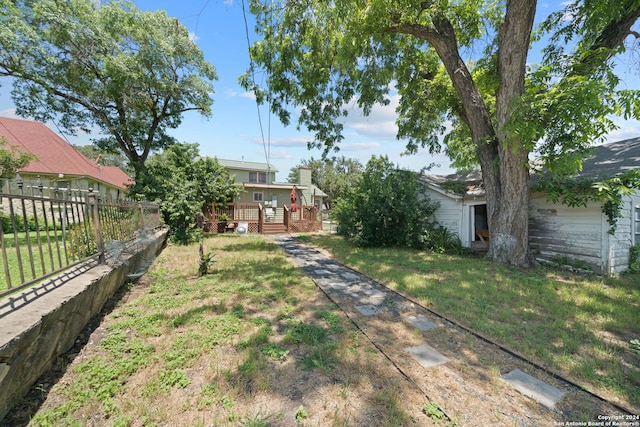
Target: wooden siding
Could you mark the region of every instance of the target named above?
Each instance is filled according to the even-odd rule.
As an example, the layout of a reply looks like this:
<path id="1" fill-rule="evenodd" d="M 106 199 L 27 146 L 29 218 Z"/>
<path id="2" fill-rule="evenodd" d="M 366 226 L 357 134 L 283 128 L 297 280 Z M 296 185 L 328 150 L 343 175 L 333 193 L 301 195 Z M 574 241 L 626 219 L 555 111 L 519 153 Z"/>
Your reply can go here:
<path id="1" fill-rule="evenodd" d="M 590 203 L 585 207 L 572 208 L 561 204 L 549 203 L 541 193 L 534 193 L 531 198 L 529 210 L 529 237 L 530 247 L 533 253 L 537 258 L 549 260 L 566 258 L 570 263 L 576 260 L 586 263 L 596 272 L 603 272 L 607 270 L 606 252 L 608 252 L 608 227 L 599 203 Z"/>

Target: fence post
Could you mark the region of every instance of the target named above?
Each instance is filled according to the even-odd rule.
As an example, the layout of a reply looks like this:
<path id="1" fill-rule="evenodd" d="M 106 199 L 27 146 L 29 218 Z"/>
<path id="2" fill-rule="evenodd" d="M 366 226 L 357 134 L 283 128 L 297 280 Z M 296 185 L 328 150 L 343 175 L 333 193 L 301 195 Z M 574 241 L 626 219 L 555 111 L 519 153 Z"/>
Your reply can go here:
<path id="1" fill-rule="evenodd" d="M 105 263 L 105 250 L 101 228 L 100 222 L 99 207 L 99 201 L 97 195 L 93 191 L 93 187 L 89 187 L 89 191 L 88 198 L 89 204 L 91 211 L 94 231 L 98 253 L 98 261 L 101 265 Z"/>

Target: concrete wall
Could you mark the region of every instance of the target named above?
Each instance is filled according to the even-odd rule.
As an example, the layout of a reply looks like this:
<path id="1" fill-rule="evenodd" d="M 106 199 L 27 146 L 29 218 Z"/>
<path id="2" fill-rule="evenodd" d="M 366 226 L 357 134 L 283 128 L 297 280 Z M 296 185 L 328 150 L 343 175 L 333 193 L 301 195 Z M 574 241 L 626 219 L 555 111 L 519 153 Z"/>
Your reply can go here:
<path id="1" fill-rule="evenodd" d="M 72 346 L 76 338 L 92 317 L 99 313 L 104 304 L 126 281 L 129 276 L 145 270 L 162 249 L 167 237 L 167 229 L 161 229 L 129 246 L 112 265 L 94 265 L 77 267 L 73 272 L 0 301 L 0 420 L 2 420 L 12 406 L 26 394 L 33 383 L 52 366 L 53 361 Z"/>

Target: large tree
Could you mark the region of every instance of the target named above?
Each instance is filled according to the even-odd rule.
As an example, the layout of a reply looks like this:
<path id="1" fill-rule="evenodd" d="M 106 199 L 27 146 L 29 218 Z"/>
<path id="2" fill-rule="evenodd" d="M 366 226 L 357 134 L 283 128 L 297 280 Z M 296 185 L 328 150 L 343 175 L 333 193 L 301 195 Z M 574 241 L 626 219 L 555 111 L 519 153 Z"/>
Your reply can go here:
<path id="1" fill-rule="evenodd" d="M 119 150 L 127 156 L 137 173 L 144 168 L 145 161 L 153 150 L 160 150 L 173 141 L 166 130 L 179 126 L 184 112 L 195 110 L 206 116 L 210 115 L 213 89 L 212 80 L 216 78 L 214 67 L 204 60 L 203 53 L 190 38 L 188 31 L 178 20 L 168 17 L 164 11 L 142 12 L 129 1 L 96 2 L 92 0 L 0 0 L 0 76 L 14 77 L 13 98 L 19 115 L 45 121 L 53 119 L 72 135 L 80 130 L 88 132 L 97 126 L 105 137 L 94 142 L 103 149 Z"/>
<path id="2" fill-rule="evenodd" d="M 529 154 L 536 151 L 552 170 L 571 171 L 578 167 L 589 145 L 614 127 L 608 116 L 626 106 L 628 114 L 636 113 L 637 93 L 620 94 L 614 91 L 616 80 L 608 63 L 613 54 L 623 48 L 623 42 L 640 14 L 640 3 L 636 0 L 575 2 L 571 25 L 557 27 L 560 41 L 576 48 L 571 51 L 549 51 L 546 64 L 527 68 L 537 4 L 535 0 L 484 1 L 460 0 L 333 2 L 306 0 L 275 3 L 254 0 L 252 10 L 257 17 L 257 31 L 264 37 L 250 49 L 255 66 L 267 69 L 267 88 L 256 87 L 251 69 L 242 80 L 246 87 L 256 90 L 259 100 L 267 101 L 285 124 L 291 120 L 289 107 L 299 110 L 299 124 L 316 133 L 311 145 L 330 150 L 342 141 L 343 118 L 354 101 L 367 115 L 375 103 L 387 104 L 390 91 L 395 90 L 400 95 L 398 137 L 406 139 L 409 152 L 421 146 L 438 152 L 446 121 L 453 123 L 453 131 L 444 137 L 447 153 L 464 164 L 476 158 L 481 167 L 486 192 L 491 240 L 488 256 L 496 261 L 527 266 L 531 261 L 528 244 Z M 550 20 L 544 29 L 556 29 Z"/>

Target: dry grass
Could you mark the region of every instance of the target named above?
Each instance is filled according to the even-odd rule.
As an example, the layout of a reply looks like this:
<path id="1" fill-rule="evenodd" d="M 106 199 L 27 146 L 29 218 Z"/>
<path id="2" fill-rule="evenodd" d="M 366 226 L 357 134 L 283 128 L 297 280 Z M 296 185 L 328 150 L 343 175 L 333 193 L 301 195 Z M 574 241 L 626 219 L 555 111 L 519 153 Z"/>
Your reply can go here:
<path id="1" fill-rule="evenodd" d="M 296 269 L 277 246 L 260 237 L 220 237 L 205 240 L 205 250 L 215 255 L 209 274 L 198 278 L 198 246 L 168 246 L 145 275 L 126 295 L 93 333 L 90 342 L 75 358 L 32 419 L 32 426 L 90 425 L 143 426 L 422 426 L 436 423 L 424 413 L 425 397 L 407 382 L 306 276 Z"/>

